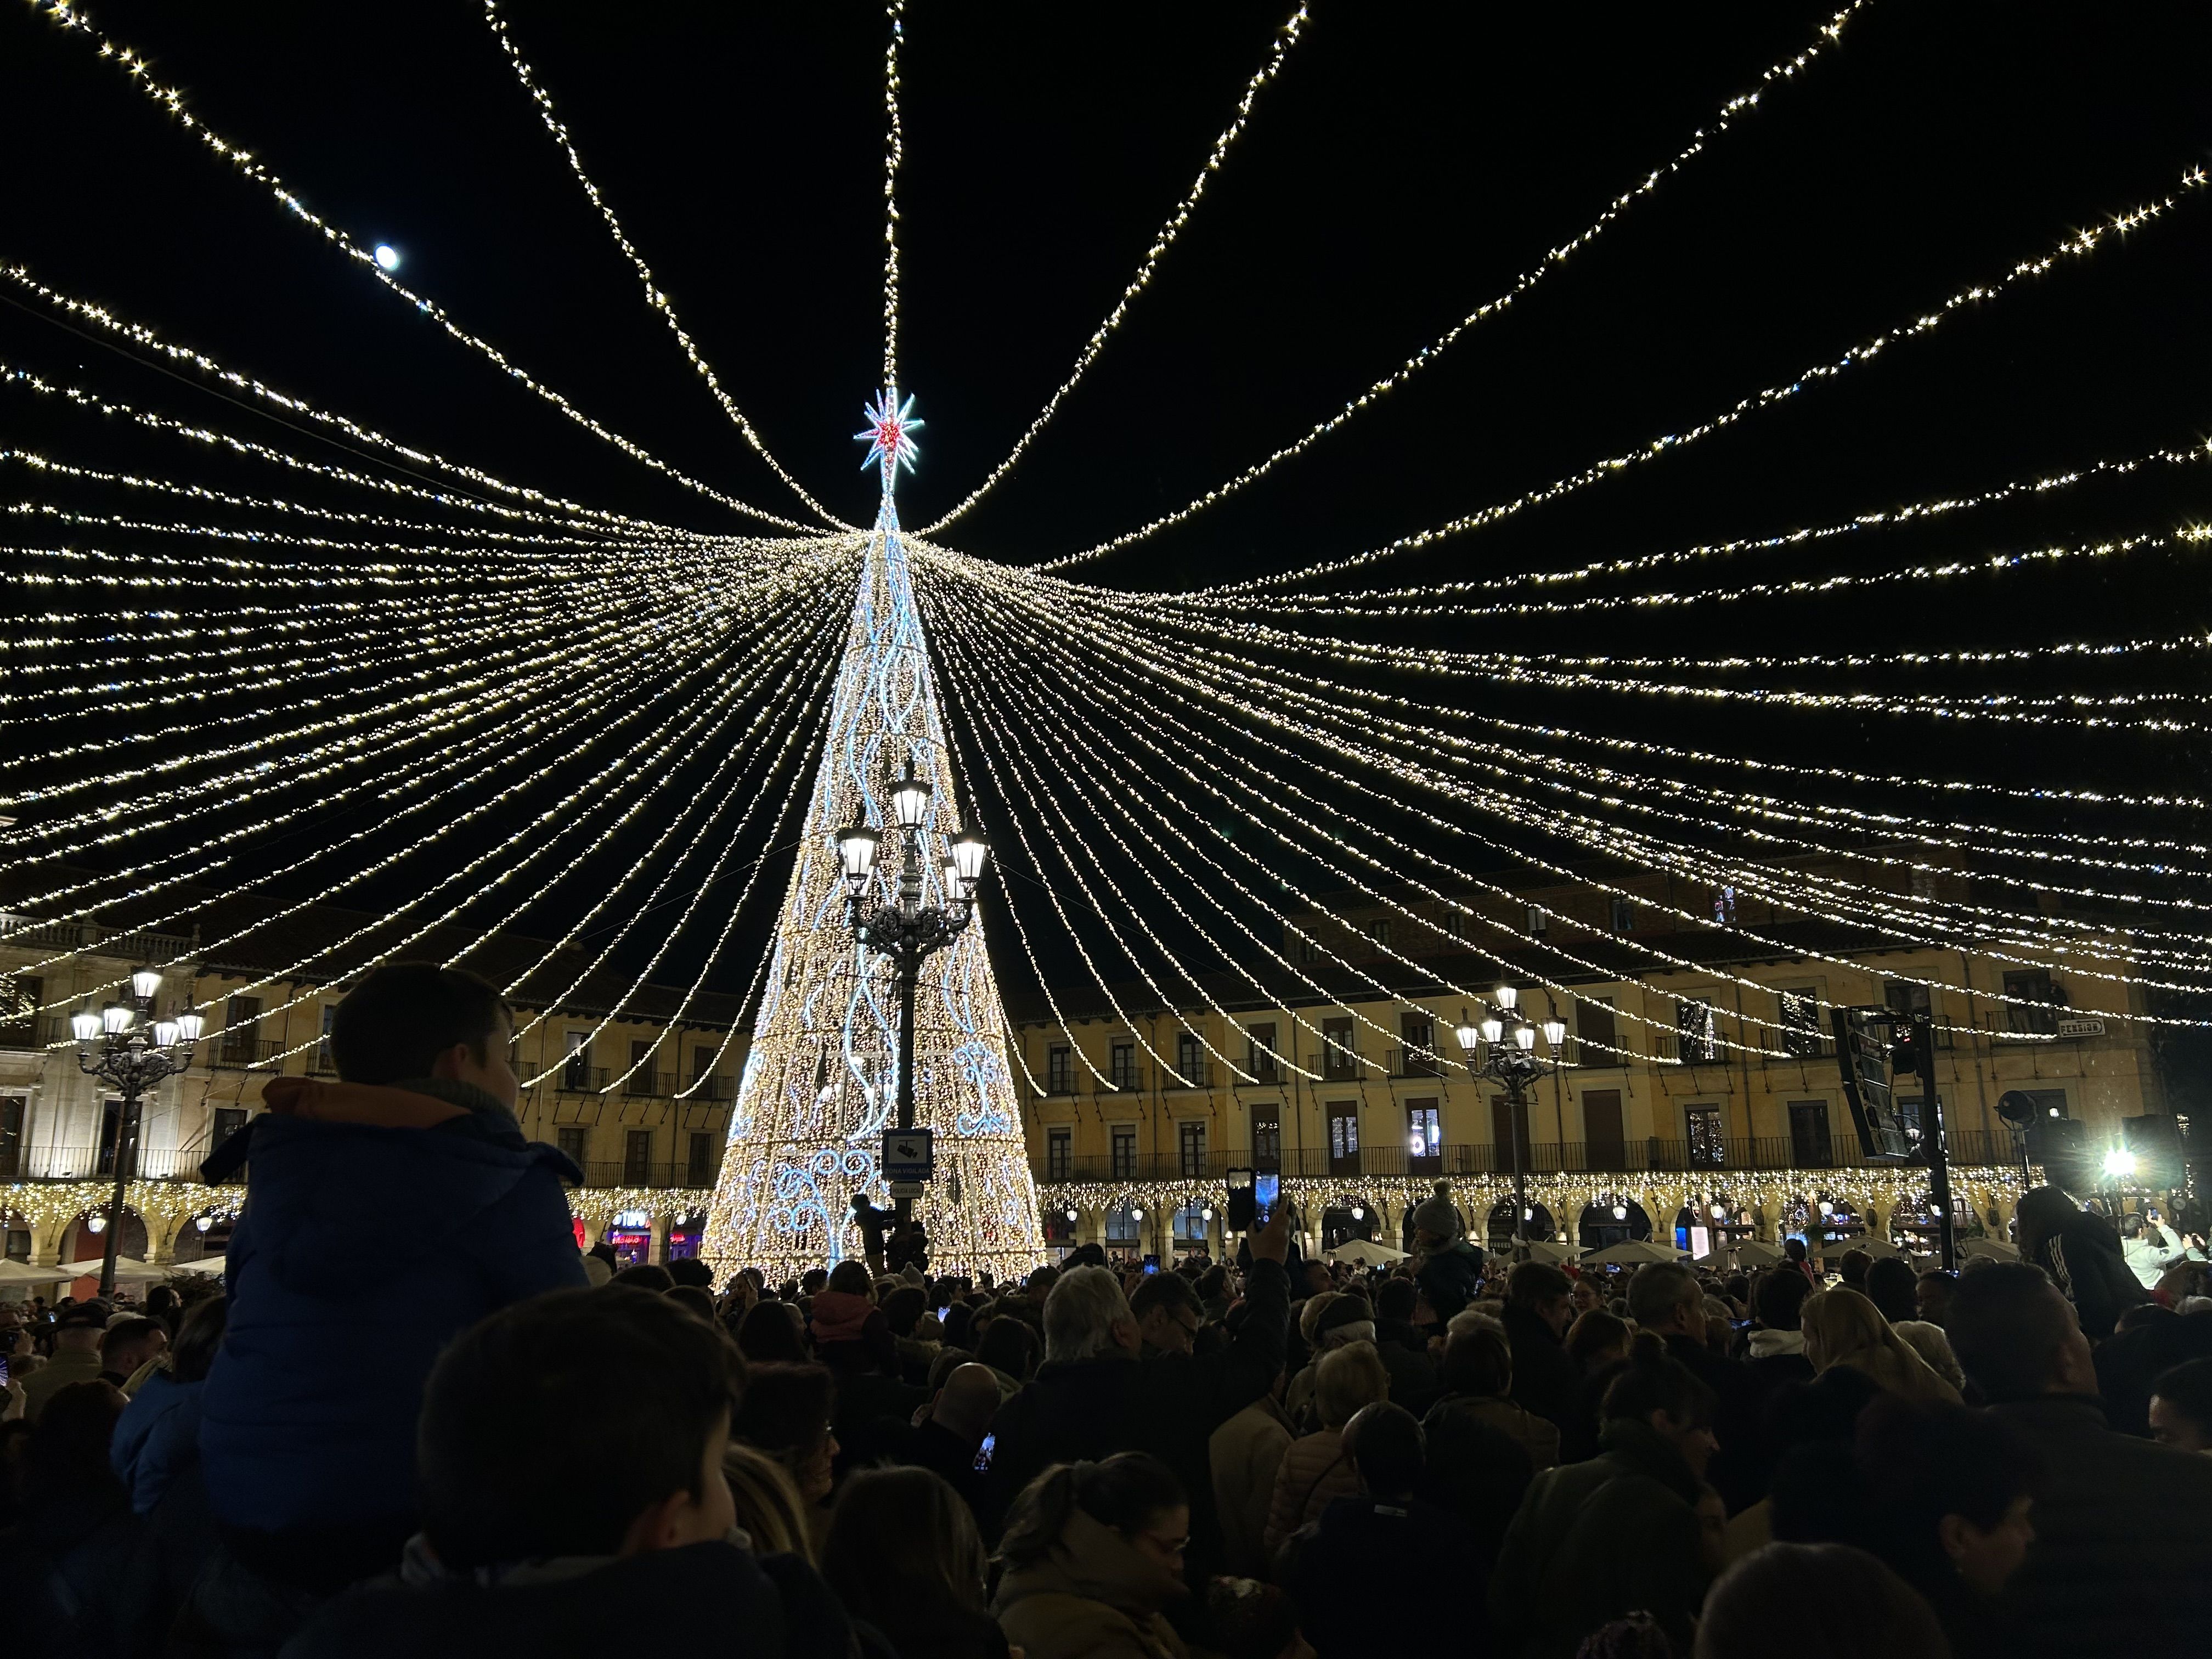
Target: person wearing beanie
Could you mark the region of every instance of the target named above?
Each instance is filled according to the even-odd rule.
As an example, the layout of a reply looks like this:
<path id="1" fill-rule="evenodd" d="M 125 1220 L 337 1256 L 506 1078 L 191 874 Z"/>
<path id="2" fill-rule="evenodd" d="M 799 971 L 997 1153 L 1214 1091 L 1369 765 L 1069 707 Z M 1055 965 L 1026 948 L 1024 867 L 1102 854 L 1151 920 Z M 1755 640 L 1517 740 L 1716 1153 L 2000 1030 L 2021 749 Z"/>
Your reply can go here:
<path id="1" fill-rule="evenodd" d="M 1445 1182 L 1437 1182 L 1431 1196 L 1416 1206 L 1412 1216 L 1416 1255 L 1419 1259 L 1414 1279 L 1436 1325 L 1444 1325 L 1473 1300 L 1481 1278 L 1482 1254 L 1465 1240 L 1462 1222 Z"/>
<path id="2" fill-rule="evenodd" d="M 1307 1305 L 1322 1304 L 1308 1331 L 1302 1316 L 1301 1328 L 1313 1350 L 1314 1359 L 1293 1377 L 1285 1400 L 1285 1408 L 1291 1421 L 1306 1432 L 1319 1425 L 1315 1398 L 1321 1359 L 1328 1353 L 1357 1341 L 1376 1343 L 1374 1316 L 1369 1303 L 1360 1295 L 1346 1292 L 1311 1298 Z"/>

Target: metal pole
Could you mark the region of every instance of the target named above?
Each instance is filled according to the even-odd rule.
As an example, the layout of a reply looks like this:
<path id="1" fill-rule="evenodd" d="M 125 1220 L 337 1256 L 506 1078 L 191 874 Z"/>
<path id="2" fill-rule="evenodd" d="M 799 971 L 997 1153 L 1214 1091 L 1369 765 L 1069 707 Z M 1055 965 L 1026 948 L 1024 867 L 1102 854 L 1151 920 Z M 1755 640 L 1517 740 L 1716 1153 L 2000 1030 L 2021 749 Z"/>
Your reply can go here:
<path id="1" fill-rule="evenodd" d="M 118 1124 L 114 1180 L 109 1200 L 99 1294 L 103 1299 L 112 1297 L 126 1187 L 135 1154 L 139 1097 L 134 1088 L 124 1093 Z"/>
<path id="2" fill-rule="evenodd" d="M 1509 1102 L 1511 1109 L 1516 1206 L 1513 1232 L 1516 1260 L 1527 1257 L 1527 1221 L 1528 1207 L 1526 1196 L 1523 1142 L 1525 1133 L 1524 1100 L 1525 1079 L 1516 1072 L 1508 1076 Z"/>
<path id="3" fill-rule="evenodd" d="M 914 1126 L 915 1007 L 920 957 L 908 945 L 899 951 L 899 992 L 900 1031 L 897 1079 L 896 1127 L 902 1130 L 911 1129 Z M 911 1199 L 902 1197 L 895 1200 L 898 1224 L 905 1226 L 911 1218 Z"/>
<path id="4" fill-rule="evenodd" d="M 1930 1195 L 1938 1211 L 1939 1260 L 1944 1271 L 1956 1270 L 1955 1230 L 1951 1202 L 1947 1129 L 1941 1100 L 1936 1083 L 1931 1017 L 1919 1016 L 1914 1018 L 1915 1048 L 1918 1056 L 1928 1123 Z"/>

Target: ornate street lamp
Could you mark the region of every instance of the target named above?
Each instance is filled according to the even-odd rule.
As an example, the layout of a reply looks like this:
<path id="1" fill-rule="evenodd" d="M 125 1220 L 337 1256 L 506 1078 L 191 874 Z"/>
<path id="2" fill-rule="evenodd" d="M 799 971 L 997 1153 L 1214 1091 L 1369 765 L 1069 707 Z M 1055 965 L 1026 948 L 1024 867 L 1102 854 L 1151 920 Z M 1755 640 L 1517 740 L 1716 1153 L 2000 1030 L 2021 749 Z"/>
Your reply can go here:
<path id="1" fill-rule="evenodd" d="M 1555 1018 L 1543 1022 L 1540 1028 L 1548 1055 L 1540 1059 L 1536 1052 L 1539 1028 L 1516 1018 L 1510 1030 L 1498 1013 L 1486 1016 L 1479 1024 L 1470 1021 L 1464 1008 L 1455 1032 L 1471 1076 L 1491 1078 L 1505 1089 L 1510 1107 L 1515 1190 L 1514 1253 L 1517 1259 L 1527 1255 L 1527 1226 L 1531 1212 L 1527 1197 L 1523 1146 L 1526 1100 L 1528 1086 L 1544 1073 L 1561 1067 L 1566 1029 L 1564 1022 Z M 1493 993 L 1492 1002 L 1505 1013 L 1512 1013 L 1517 1003 L 1517 988 L 1503 983 Z"/>
<path id="2" fill-rule="evenodd" d="M 914 1035 L 915 993 L 922 963 L 932 955 L 956 941 L 974 915 L 975 893 L 988 861 L 988 844 L 972 831 L 953 836 L 933 860 L 927 842 L 932 785 L 917 775 L 910 756 L 902 775 L 892 781 L 887 793 L 888 829 L 899 864 L 896 897 L 888 902 L 871 903 L 870 892 L 887 833 L 861 823 L 841 831 L 837 839 L 841 868 L 848 890 L 850 924 L 859 944 L 891 957 L 898 988 L 899 1044 L 896 1127 L 907 1130 L 914 1127 Z M 938 870 L 942 902 L 925 906 L 923 870 L 933 862 Z M 896 1214 L 901 1225 L 910 1220 L 911 1200 L 896 1200 Z"/>
<path id="3" fill-rule="evenodd" d="M 161 969 L 148 964 L 130 975 L 130 995 L 95 1011 L 87 1006 L 71 1017 L 71 1033 L 78 1043 L 81 1070 L 112 1087 L 121 1098 L 114 1157 L 114 1178 L 106 1215 L 93 1230 L 105 1234 L 100 1295 L 112 1296 L 126 1187 L 135 1170 L 143 1097 L 155 1084 L 189 1067 L 192 1048 L 204 1031 L 203 1017 L 190 1011 L 155 1019 L 154 1014 L 163 977 Z"/>

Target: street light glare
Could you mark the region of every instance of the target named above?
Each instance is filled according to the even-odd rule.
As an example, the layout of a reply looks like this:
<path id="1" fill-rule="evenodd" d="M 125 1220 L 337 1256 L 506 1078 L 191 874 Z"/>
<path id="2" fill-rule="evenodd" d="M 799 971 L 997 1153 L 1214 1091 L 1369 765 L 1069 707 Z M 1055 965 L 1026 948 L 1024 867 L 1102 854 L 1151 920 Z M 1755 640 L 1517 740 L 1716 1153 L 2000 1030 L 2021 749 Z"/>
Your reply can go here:
<path id="1" fill-rule="evenodd" d="M 378 266 L 387 274 L 396 271 L 402 263 L 402 256 L 397 248 L 388 244 L 379 243 L 374 249 L 374 258 Z"/>

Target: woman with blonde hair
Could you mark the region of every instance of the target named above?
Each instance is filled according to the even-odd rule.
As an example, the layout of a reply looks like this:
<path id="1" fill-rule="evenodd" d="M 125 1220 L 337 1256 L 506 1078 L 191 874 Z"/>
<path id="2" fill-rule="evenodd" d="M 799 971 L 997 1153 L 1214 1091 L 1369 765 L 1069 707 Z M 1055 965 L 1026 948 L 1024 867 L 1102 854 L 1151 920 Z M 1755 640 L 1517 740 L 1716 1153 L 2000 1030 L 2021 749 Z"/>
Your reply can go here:
<path id="1" fill-rule="evenodd" d="M 750 1445 L 732 1440 L 726 1448 L 721 1471 L 732 1498 L 737 1527 L 747 1534 L 755 1555 L 794 1554 L 813 1565 L 817 1557 L 807 1524 L 805 1507 L 792 1477 L 781 1461 Z"/>
<path id="2" fill-rule="evenodd" d="M 1884 1389 L 1910 1401 L 1961 1404 L 1960 1392 L 1936 1373 L 1905 1339 L 1897 1334 L 1870 1298 L 1854 1290 L 1840 1287 L 1815 1293 L 1804 1301 L 1800 1314 L 1806 1356 L 1818 1376 L 1839 1364 L 1861 1371 Z"/>

